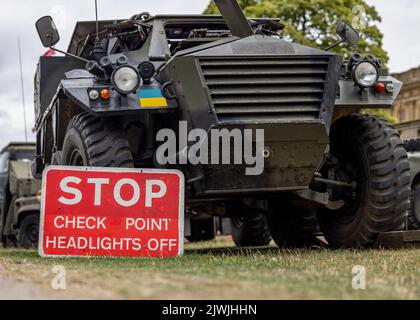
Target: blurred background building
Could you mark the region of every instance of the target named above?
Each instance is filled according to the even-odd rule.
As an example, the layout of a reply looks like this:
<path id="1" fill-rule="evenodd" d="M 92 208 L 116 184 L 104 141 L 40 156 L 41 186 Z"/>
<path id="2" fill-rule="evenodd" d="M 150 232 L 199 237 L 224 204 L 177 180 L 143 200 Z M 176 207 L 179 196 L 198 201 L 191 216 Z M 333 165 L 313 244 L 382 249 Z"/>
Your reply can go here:
<path id="1" fill-rule="evenodd" d="M 391 110 L 391 114 L 401 122 L 395 127 L 400 131 L 401 135 L 404 140 L 420 137 L 420 66 L 398 74 L 394 74 L 394 77 L 404 82 L 404 86 L 397 101 Z"/>

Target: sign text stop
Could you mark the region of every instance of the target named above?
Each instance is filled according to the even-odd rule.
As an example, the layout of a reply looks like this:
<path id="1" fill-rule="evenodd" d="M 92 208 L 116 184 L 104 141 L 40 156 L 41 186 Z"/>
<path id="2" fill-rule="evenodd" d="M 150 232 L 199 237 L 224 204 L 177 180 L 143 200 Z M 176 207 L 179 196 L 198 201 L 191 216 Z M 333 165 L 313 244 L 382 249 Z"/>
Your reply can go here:
<path id="1" fill-rule="evenodd" d="M 184 201 L 184 178 L 181 172 L 170 170 L 141 170 L 137 169 L 57 167 L 51 166 L 44 172 L 41 211 L 39 250 L 40 256 L 101 256 L 124 257 L 172 257 L 183 255 Z"/>

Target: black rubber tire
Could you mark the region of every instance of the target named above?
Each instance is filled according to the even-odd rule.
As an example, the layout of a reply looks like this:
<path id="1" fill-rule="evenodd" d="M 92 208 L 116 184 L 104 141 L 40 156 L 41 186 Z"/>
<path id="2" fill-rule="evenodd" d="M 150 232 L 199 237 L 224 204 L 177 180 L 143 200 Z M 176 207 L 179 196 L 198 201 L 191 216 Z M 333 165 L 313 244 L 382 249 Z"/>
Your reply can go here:
<path id="1" fill-rule="evenodd" d="M 191 243 L 198 242 L 210 241 L 215 239 L 216 235 L 214 220 L 212 217 L 211 219 L 193 220 L 191 220 L 191 235 L 185 238 Z"/>
<path id="2" fill-rule="evenodd" d="M 408 228 L 411 230 L 420 230 L 420 182 L 419 182 L 412 186 L 410 204 L 410 208 L 408 216 Z"/>
<path id="3" fill-rule="evenodd" d="M 405 147 L 408 153 L 409 152 L 419 152 L 420 150 L 420 139 L 410 139 L 412 140 L 405 141 Z"/>
<path id="4" fill-rule="evenodd" d="M 18 233 L 18 239 L 20 247 L 26 249 L 36 249 L 38 245 L 39 227 L 39 214 L 29 214 L 25 216 L 21 222 Z"/>
<path id="5" fill-rule="evenodd" d="M 316 238 L 316 233 L 319 232 L 319 224 L 316 210 L 310 209 L 300 208 L 290 205 L 284 204 L 282 205 L 276 204 L 270 211 L 267 216 L 268 225 L 272 237 L 278 247 L 283 248 L 302 248 L 314 245 Z"/>
<path id="6" fill-rule="evenodd" d="M 413 230 L 420 230 L 420 182 L 415 182 L 412 186 L 411 190 L 410 207 L 407 222 L 408 229 Z M 408 152 L 420 152 L 420 139 L 412 139 L 405 142 L 405 147 Z"/>
<path id="7" fill-rule="evenodd" d="M 420 230 L 420 182 L 415 182 L 412 186 L 411 190 L 410 207 L 407 221 L 407 225 L 408 229 L 413 230 Z M 420 139 L 412 139 L 405 142 L 405 147 L 408 152 L 420 152 Z"/>
<path id="8" fill-rule="evenodd" d="M 358 184 L 356 200 L 340 209 L 333 211 L 322 209 L 319 214 L 320 226 L 331 247 L 366 248 L 374 245 L 380 233 L 403 230 L 405 224 L 409 206 L 410 188 L 410 173 L 406 150 L 399 134 L 392 125 L 380 118 L 368 115 L 351 114 L 336 121 L 331 129 L 331 147 L 332 153 L 343 161 L 349 163 L 357 170 L 356 177 Z"/>
<path id="9" fill-rule="evenodd" d="M 63 165 L 75 165 L 99 167 L 125 167 L 129 168 L 134 167 L 133 157 L 129 147 L 129 143 L 124 134 L 122 129 L 115 123 L 108 122 L 101 118 L 95 117 L 86 113 L 75 116 L 69 123 L 65 136 L 61 158 Z"/>
<path id="10" fill-rule="evenodd" d="M 244 216 L 236 216 L 231 218 L 231 228 L 232 238 L 234 242 L 237 247 L 252 247 L 265 246 L 269 245 L 272 239 L 270 233 L 268 226 L 267 219 L 266 215 L 262 213 L 250 213 Z"/>

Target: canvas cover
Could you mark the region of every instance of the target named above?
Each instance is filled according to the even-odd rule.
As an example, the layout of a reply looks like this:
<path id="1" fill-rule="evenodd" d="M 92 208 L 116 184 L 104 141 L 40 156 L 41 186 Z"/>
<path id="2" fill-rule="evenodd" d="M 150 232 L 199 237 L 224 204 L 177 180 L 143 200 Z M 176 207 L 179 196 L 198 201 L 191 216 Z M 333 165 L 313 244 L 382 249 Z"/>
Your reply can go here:
<path id="1" fill-rule="evenodd" d="M 31 163 L 28 161 L 12 161 L 10 164 L 10 173 L 9 177 L 10 191 L 12 195 L 19 197 L 36 196 L 38 192 L 41 188 L 41 181 L 34 179 L 31 173 Z"/>

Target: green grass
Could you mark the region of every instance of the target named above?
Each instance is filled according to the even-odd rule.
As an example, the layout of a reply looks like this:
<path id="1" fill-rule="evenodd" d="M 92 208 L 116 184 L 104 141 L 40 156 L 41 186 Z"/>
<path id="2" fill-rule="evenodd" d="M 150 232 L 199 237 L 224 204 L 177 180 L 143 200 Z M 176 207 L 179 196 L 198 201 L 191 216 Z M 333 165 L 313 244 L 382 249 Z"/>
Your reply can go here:
<path id="1" fill-rule="evenodd" d="M 39 258 L 36 252 L 13 250 L 0 250 L 0 265 L 6 273 L 50 291 L 50 284 L 54 275 L 51 270 L 54 265 L 65 265 L 67 276 L 67 290 L 62 293 L 63 297 L 127 299 L 420 299 L 420 255 L 418 250 L 384 251 L 380 250 L 360 251 L 302 250 L 282 251 L 273 247 L 241 250 L 233 248 L 231 241 L 224 239 L 203 244 L 188 245 L 184 257 L 173 259 L 45 259 Z M 356 264 L 366 267 L 366 290 L 354 290 L 351 285 L 352 277 L 352 269 Z"/>

